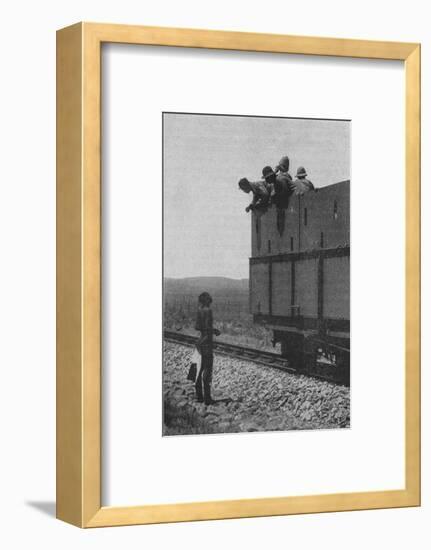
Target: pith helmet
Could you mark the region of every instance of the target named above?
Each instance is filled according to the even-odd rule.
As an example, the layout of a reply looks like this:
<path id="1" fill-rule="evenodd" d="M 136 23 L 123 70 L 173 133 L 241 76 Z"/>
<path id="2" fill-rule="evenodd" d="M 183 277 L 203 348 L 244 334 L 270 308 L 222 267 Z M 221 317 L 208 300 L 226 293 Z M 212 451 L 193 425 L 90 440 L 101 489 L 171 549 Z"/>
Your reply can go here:
<path id="1" fill-rule="evenodd" d="M 275 173 L 271 167 L 272 166 L 265 166 L 262 171 L 262 174 L 263 178 L 266 178 L 273 175 L 275 176 Z"/>
<path id="2" fill-rule="evenodd" d="M 284 156 L 280 159 L 278 167 L 285 167 L 287 171 L 288 170 L 290 165 L 290 160 L 288 156 Z"/>
<path id="3" fill-rule="evenodd" d="M 299 177 L 306 177 L 307 175 L 306 171 L 304 167 L 300 166 L 301 167 L 298 167 L 296 176 Z"/>

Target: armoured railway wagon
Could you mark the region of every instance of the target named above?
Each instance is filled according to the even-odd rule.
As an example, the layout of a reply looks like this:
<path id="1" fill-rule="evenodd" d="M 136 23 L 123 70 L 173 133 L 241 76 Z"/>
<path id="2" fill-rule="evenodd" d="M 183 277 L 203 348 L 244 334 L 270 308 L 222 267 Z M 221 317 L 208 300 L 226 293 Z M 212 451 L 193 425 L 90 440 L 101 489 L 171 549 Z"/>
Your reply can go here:
<path id="1" fill-rule="evenodd" d="M 281 353 L 297 371 L 338 381 L 346 384 L 350 384 L 350 181 L 346 180 L 299 195 L 293 195 L 283 217 L 277 221 L 277 208 L 271 205 L 265 213 L 253 211 L 252 216 L 252 255 L 250 259 L 250 308 L 255 322 L 264 324 L 273 331 L 274 343 L 281 342 Z"/>

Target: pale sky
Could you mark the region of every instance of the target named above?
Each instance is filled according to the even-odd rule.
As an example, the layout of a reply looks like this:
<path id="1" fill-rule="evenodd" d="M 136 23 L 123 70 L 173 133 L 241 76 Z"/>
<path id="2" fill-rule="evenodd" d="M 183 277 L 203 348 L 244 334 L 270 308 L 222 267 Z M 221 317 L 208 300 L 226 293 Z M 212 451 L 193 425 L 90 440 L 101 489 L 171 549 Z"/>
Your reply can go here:
<path id="1" fill-rule="evenodd" d="M 287 155 L 290 159 L 290 173 L 294 178 L 298 166 L 304 166 L 310 179 L 317 188 L 350 178 L 350 121 L 182 114 L 165 113 L 163 117 L 164 143 L 164 277 L 221 276 L 236 278 L 247 278 L 251 243 L 250 215 L 243 211 L 253 198 L 238 189 L 238 180 L 243 177 L 253 180 L 259 179 L 264 165 L 275 167 L 282 156 Z"/>

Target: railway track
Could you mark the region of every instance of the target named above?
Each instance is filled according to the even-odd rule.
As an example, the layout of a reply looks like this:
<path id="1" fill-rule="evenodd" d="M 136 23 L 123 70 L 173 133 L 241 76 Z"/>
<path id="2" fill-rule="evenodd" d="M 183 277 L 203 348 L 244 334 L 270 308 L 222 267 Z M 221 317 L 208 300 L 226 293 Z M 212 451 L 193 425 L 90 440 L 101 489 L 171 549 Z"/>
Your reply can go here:
<path id="1" fill-rule="evenodd" d="M 244 346 L 218 341 L 214 341 L 214 351 L 220 354 L 238 359 L 246 360 L 258 364 L 293 374 L 307 375 L 307 373 L 299 372 L 294 368 L 288 364 L 288 361 L 277 353 L 270 352 L 263 350 L 255 349 Z M 164 339 L 169 342 L 178 343 L 192 347 L 196 344 L 198 337 L 169 330 L 164 330 Z M 324 375 L 313 372 L 309 376 L 331 382 L 336 383 L 340 382 L 333 376 Z"/>

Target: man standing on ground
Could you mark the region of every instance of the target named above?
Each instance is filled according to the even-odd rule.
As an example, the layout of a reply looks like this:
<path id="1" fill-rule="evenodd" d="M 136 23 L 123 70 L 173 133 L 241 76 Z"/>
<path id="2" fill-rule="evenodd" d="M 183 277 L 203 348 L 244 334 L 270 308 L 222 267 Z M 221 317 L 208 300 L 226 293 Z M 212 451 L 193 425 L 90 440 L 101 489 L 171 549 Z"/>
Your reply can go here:
<path id="1" fill-rule="evenodd" d="M 203 402 L 208 405 L 214 402 L 211 397 L 211 387 L 213 367 L 213 335 L 219 336 L 220 331 L 213 328 L 213 316 L 211 306 L 212 298 L 208 292 L 203 292 L 198 299 L 199 306 L 198 308 L 195 329 L 201 333 L 197 343 L 197 348 L 201 355 L 201 367 L 196 380 L 195 388 L 198 402 Z"/>

